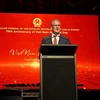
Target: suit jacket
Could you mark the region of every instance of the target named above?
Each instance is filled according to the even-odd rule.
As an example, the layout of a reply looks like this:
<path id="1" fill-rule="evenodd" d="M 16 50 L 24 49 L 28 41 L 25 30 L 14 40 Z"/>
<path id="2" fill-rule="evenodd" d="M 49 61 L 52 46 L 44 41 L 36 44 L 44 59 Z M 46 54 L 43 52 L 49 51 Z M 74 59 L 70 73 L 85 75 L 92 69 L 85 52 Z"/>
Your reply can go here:
<path id="1" fill-rule="evenodd" d="M 60 36 L 58 44 L 70 44 L 70 40 L 66 37 L 61 35 Z M 42 39 L 42 43 L 40 44 L 52 44 L 52 35 L 45 37 Z"/>

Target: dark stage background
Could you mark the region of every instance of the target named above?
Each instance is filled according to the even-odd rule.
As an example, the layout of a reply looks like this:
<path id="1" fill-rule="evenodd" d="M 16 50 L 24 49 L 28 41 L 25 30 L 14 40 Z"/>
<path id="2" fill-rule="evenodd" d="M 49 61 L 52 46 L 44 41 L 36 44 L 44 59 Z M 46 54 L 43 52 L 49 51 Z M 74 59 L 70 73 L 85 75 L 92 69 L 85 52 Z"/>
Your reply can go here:
<path id="1" fill-rule="evenodd" d="M 100 56 L 100 36 L 99 30 L 100 28 L 99 23 L 100 25 L 100 1 L 96 0 L 76 0 L 0 0 L 0 12 L 3 13 L 11 13 L 36 14 L 59 14 L 64 15 L 62 14 L 71 15 L 85 15 L 90 16 L 88 15 L 96 16 L 94 15 L 98 16 L 98 24 L 97 29 L 98 29 L 96 33 L 92 33 L 95 34 L 91 36 L 93 36 L 98 35 L 98 39 L 96 43 L 96 47 L 98 44 L 98 51 L 94 53 L 96 53 Z M 92 98 L 96 100 L 96 98 L 100 98 L 99 96 L 100 92 L 100 75 L 99 77 L 100 68 L 99 68 L 100 66 L 99 61 L 98 62 L 95 58 L 94 60 L 90 60 L 94 62 L 96 61 L 99 63 L 88 63 L 87 61 L 87 70 L 85 65 L 85 67 L 84 68 L 84 63 L 80 66 L 80 64 L 78 64 L 78 66 L 82 67 L 80 68 L 85 70 L 78 70 L 80 79 L 81 79 L 82 75 L 83 72 L 84 74 L 84 78 L 86 78 L 79 82 L 78 87 L 79 96 L 79 100 L 84 100 L 84 99 L 88 100 L 88 99 Z M 28 77 L 25 79 L 26 81 L 25 85 L 24 82 L 25 81 L 19 80 L 23 82 L 18 84 L 17 83 L 17 81 L 13 79 L 13 84 L 8 82 L 5 86 L 10 87 L 15 87 L 16 83 L 17 85 L 19 87 L 24 86 L 26 86 L 26 89 L 29 88 L 30 84 L 30 82 L 33 89 L 32 91 L 34 91 L 38 92 L 39 88 L 39 82 L 36 78 L 36 82 L 34 83 L 32 83 L 31 80 L 28 84 L 27 81 Z M 0 100 L 4 100 L 3 99 L 1 96 L 12 96 L 12 93 L 14 97 L 15 96 L 17 95 L 19 100 L 20 93 L 19 89 L 15 90 L 8 90 L 10 89 L 4 90 L 4 89 L 0 91 L 0 95 L 1 99 Z M 87 86 L 89 86 L 93 88 L 88 88 L 84 87 L 84 80 L 85 80 L 85 84 L 92 83 Z M 30 67 L 28 68 L 24 68 L 24 72 L 31 71 Z M 16 66 L 16 68 L 11 70 L 15 71 L 16 69 L 15 77 L 17 72 L 18 75 L 19 68 L 18 70 Z M 38 75 L 36 73 L 40 73 L 38 72 L 40 71 L 36 69 L 36 70 L 32 71 L 36 74 L 34 75 Z M 35 59 L 35 63 L 34 65 L 39 66 L 37 62 L 39 61 Z M 1 79 L 1 83 L 3 79 L 4 80 L 3 76 L 2 78 L 2 73 L 0 73 Z M 1 68 L 2 72 L 3 72 L 7 71 L 5 70 Z M 2 18 L 1 21 L 6 23 Z M 91 44 L 91 50 L 93 49 Z M 9 75 L 11 75 L 11 72 L 9 72 Z M 36 98 L 30 98 L 33 99 L 38 99 Z M 23 69 L 23 66 L 20 67 Z M 6 63 L 2 63 L 2 65 L 4 64 Z M 87 75 L 91 76 L 91 77 L 87 77 L 89 76 Z M 75 43 L 75 41 L 72 42 Z M 27 66 L 27 65 L 28 64 L 24 65 Z M 29 66 L 33 66 L 33 64 L 32 65 Z M 87 79 L 87 81 L 86 81 L 85 79 Z M 10 76 L 5 76 L 8 77 Z M 92 77 L 93 81 L 91 78 Z M 91 34 L 90 32 L 89 34 Z M 0 57 L 2 57 L 1 55 Z M 40 76 L 36 76 L 38 77 Z M 21 86 L 19 85 L 21 84 Z M 34 87 L 35 85 L 35 89 Z M 26 99 L 25 97 L 24 99 Z M 3 59 L 2 60 L 3 62 Z M 20 77 L 20 74 L 19 75 Z M 24 78 L 24 75 L 23 76 Z M 95 84 L 92 84 L 93 83 Z"/>

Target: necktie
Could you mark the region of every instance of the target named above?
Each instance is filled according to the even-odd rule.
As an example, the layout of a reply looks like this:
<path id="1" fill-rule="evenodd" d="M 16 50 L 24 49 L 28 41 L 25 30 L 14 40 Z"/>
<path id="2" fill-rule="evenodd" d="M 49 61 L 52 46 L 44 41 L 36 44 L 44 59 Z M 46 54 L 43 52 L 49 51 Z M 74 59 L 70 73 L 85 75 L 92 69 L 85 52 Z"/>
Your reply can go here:
<path id="1" fill-rule="evenodd" d="M 57 40 L 55 35 L 54 38 L 54 44 L 57 44 Z"/>

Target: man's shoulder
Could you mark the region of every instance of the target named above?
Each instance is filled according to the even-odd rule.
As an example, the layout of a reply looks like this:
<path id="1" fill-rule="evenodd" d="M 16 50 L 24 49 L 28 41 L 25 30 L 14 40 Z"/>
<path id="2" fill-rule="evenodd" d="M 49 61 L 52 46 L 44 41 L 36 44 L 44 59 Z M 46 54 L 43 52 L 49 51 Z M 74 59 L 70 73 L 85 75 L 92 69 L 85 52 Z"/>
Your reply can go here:
<path id="1" fill-rule="evenodd" d="M 68 39 L 68 37 L 61 35 L 60 37 L 64 39 Z"/>
<path id="2" fill-rule="evenodd" d="M 71 42 L 70 39 L 66 36 L 61 35 L 61 40 L 68 44 L 72 43 Z"/>
<path id="3" fill-rule="evenodd" d="M 46 40 L 51 38 L 51 36 L 47 36 L 43 37 L 43 40 Z"/>

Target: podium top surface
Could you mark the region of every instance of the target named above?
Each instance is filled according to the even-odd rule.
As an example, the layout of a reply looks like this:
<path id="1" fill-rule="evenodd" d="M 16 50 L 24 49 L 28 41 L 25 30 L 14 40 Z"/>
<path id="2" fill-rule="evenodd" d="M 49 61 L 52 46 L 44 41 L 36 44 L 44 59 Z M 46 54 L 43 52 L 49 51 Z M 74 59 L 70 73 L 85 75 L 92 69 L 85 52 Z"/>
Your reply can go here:
<path id="1" fill-rule="evenodd" d="M 42 52 L 42 55 L 74 55 L 78 46 L 77 44 L 56 44 L 58 45 L 50 44 L 41 44 L 40 51 L 41 54 Z"/>

